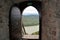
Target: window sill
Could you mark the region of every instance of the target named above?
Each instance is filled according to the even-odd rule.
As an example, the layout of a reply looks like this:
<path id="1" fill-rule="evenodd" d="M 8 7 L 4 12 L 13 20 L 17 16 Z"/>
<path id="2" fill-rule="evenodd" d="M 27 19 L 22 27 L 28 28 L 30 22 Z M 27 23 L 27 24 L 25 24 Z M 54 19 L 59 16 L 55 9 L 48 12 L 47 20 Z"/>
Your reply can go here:
<path id="1" fill-rule="evenodd" d="M 26 39 L 39 39 L 39 35 L 23 35 L 23 37 L 21 38 Z"/>

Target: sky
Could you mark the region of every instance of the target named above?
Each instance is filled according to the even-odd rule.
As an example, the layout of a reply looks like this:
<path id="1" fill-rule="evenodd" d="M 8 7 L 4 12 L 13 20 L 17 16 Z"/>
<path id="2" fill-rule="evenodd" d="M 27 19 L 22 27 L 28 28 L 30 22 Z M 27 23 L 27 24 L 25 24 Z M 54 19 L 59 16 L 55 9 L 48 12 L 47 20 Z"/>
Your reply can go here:
<path id="1" fill-rule="evenodd" d="M 23 10 L 23 15 L 39 15 L 37 9 L 32 6 L 30 6 L 28 7 Z"/>

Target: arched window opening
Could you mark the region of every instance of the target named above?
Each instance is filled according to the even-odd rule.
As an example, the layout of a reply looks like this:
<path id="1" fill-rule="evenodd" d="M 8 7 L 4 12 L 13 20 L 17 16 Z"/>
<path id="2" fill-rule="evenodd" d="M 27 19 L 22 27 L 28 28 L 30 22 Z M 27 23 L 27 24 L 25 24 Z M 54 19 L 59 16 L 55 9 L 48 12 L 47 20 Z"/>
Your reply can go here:
<path id="1" fill-rule="evenodd" d="M 38 36 L 36 38 L 40 37 L 39 36 L 39 25 L 40 27 L 39 22 L 39 14 L 38 10 L 34 7 L 33 6 L 29 6 L 25 8 L 22 13 L 22 22 L 24 29 L 23 33 L 21 34 L 25 35 L 33 36 L 32 35 L 34 36 L 32 38 L 35 36 Z M 27 37 L 28 37 L 29 36 L 27 36 Z"/>
<path id="2" fill-rule="evenodd" d="M 11 22 L 13 23 L 18 21 L 19 19 L 20 21 L 21 16 L 21 12 L 19 8 L 17 7 L 13 7 L 11 11 Z"/>
<path id="3" fill-rule="evenodd" d="M 25 38 L 25 39 L 39 39 L 39 34 L 41 35 L 41 23 L 40 22 L 42 21 L 40 19 L 41 19 L 41 14 L 40 13 L 41 12 L 41 7 L 40 6 L 41 6 L 41 2 L 38 2 L 38 1 L 26 1 L 21 3 L 18 3 L 11 6 L 10 11 L 9 11 L 9 35 L 10 35 L 10 40 L 15 40 L 15 39 L 18 40 L 18 39 L 21 39 L 21 38 L 24 39 Z M 40 31 L 40 34 L 39 31 Z M 24 5 L 24 6 L 23 6 Z M 27 7 L 28 6 L 28 7 Z M 25 8 L 25 9 L 24 8 Z M 23 9 L 24 9 L 24 10 Z M 40 30 L 39 30 L 40 29 Z"/>
<path id="4" fill-rule="evenodd" d="M 20 22 L 19 24 L 21 17 L 21 13 L 20 9 L 16 6 L 17 7 L 13 6 L 10 11 L 10 13 L 9 17 L 10 15 L 9 20 L 9 28 L 10 36 L 10 40 L 14 40 L 16 36 L 17 33 L 18 35 L 17 31 L 19 31 L 21 36 L 22 36 L 20 29 L 21 31 L 21 27 L 19 26 Z M 19 27 L 20 27 L 20 28 L 19 29 Z M 13 34 L 14 34 L 14 35 L 13 36 Z M 14 36 L 15 36 L 15 37 L 14 38 Z"/>

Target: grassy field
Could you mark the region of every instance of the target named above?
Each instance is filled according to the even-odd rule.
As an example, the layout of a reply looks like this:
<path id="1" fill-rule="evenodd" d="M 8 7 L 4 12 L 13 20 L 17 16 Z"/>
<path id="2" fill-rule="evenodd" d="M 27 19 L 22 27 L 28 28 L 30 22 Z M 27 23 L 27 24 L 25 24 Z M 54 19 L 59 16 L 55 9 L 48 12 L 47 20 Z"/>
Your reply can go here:
<path id="1" fill-rule="evenodd" d="M 39 33 L 39 31 L 32 33 L 32 35 L 38 35 Z"/>
<path id="2" fill-rule="evenodd" d="M 24 26 L 30 26 L 39 25 L 39 16 L 37 15 L 26 15 L 28 16 L 24 15 L 23 14 L 22 19 Z"/>

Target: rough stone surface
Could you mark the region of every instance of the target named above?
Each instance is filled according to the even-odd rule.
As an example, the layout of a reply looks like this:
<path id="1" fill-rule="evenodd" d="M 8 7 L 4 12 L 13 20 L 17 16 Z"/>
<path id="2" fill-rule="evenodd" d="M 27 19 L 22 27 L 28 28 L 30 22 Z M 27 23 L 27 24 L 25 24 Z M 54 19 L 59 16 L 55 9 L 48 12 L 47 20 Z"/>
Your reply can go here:
<path id="1" fill-rule="evenodd" d="M 42 0 L 42 40 L 60 40 L 60 0 Z M 9 23 L 9 10 L 12 4 L 13 5 L 15 3 L 22 2 L 23 1 L 27 1 L 25 0 L 0 0 L 0 40 L 9 40 L 9 28 L 8 23 L 9 25 L 8 21 Z"/>
<path id="2" fill-rule="evenodd" d="M 58 24 L 58 40 L 60 40 L 60 0 L 57 0 L 56 7 L 56 12 Z"/>
<path id="3" fill-rule="evenodd" d="M 57 0 L 43 0 L 42 13 L 42 40 L 58 40 L 58 30 L 59 32 L 58 27 L 58 22 L 56 16 L 57 16 L 56 13 L 56 6 Z"/>
<path id="4" fill-rule="evenodd" d="M 11 4 L 10 1 L 6 0 L 0 0 L 0 40 L 9 40 L 9 29 L 8 24 L 9 18 L 8 20 L 9 16 L 8 18 L 9 12 L 9 8 Z"/>
<path id="5" fill-rule="evenodd" d="M 23 0 L 14 0 L 14 3 L 13 3 L 13 0 L 0 0 L 0 40 L 9 40 L 9 26 L 8 25 L 9 25 L 9 10 L 12 4 L 13 5 L 14 3 L 22 2 Z M 26 1 L 24 0 L 24 1 Z"/>

